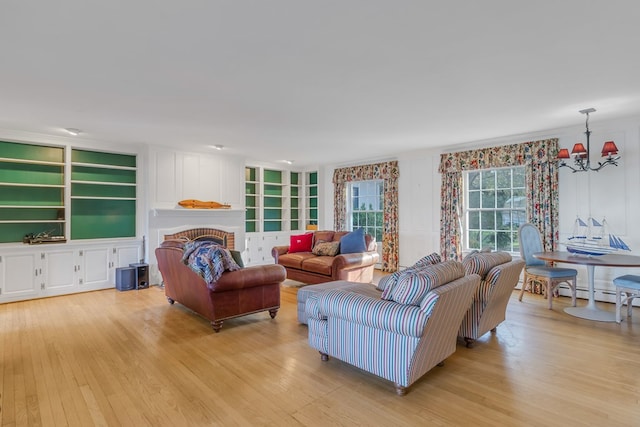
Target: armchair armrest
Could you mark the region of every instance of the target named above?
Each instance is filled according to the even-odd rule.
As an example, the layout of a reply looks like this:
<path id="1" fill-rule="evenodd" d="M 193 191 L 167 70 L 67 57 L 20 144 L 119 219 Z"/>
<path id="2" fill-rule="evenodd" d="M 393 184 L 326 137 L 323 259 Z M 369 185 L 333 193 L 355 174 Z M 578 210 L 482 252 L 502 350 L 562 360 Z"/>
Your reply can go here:
<path id="1" fill-rule="evenodd" d="M 373 265 L 378 262 L 379 256 L 377 252 L 365 252 L 361 253 L 340 254 L 334 257 L 332 267 L 332 271 L 336 272 L 342 270 L 346 270 Z"/>
<path id="2" fill-rule="evenodd" d="M 271 252 L 276 264 L 278 263 L 278 257 L 287 253 L 288 253 L 289 247 L 291 246 L 287 245 L 285 246 L 277 246 L 273 247 Z"/>
<path id="3" fill-rule="evenodd" d="M 274 284 L 283 282 L 286 278 L 286 271 L 283 266 L 275 264 L 271 264 L 244 268 L 236 271 L 227 271 L 223 273 L 219 280 L 213 284 L 208 286 L 211 292 L 222 292 L 232 290 L 262 286 L 266 284 Z"/>
<path id="4" fill-rule="evenodd" d="M 406 305 L 370 297 L 352 292 L 339 289 L 321 293 L 318 297 L 318 313 L 322 317 L 336 317 L 348 321 L 413 337 L 421 337 L 428 319 L 429 315 L 423 311 L 418 306 Z"/>

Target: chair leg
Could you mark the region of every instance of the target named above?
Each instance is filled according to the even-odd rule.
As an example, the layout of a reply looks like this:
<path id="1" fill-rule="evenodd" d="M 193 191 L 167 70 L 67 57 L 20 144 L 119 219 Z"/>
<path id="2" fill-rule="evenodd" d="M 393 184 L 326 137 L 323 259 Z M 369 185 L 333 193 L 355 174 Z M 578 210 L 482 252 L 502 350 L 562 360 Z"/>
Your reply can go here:
<path id="1" fill-rule="evenodd" d="M 520 291 L 518 300 L 521 302 L 525 291 L 528 283 L 530 283 L 526 274 L 525 272 L 525 274 L 522 287 Z"/>
<path id="2" fill-rule="evenodd" d="M 622 305 L 621 290 L 617 288 L 616 291 L 615 302 L 616 306 L 615 311 L 615 318 L 617 323 L 621 323 L 621 311 Z"/>
<path id="3" fill-rule="evenodd" d="M 545 283 L 545 290 L 546 288 L 545 294 L 547 295 L 545 295 L 548 300 L 548 309 L 551 310 L 552 308 L 553 291 L 554 289 L 550 280 Z"/>
<path id="4" fill-rule="evenodd" d="M 639 297 L 640 297 L 640 294 L 634 294 L 627 298 L 627 314 L 630 319 L 632 316 L 632 310 L 633 306 L 632 302 L 634 298 Z"/>
<path id="5" fill-rule="evenodd" d="M 575 277 L 570 281 L 572 285 L 571 292 L 572 290 L 572 306 L 575 307 L 576 307 L 577 289 L 577 284 L 576 277 Z"/>

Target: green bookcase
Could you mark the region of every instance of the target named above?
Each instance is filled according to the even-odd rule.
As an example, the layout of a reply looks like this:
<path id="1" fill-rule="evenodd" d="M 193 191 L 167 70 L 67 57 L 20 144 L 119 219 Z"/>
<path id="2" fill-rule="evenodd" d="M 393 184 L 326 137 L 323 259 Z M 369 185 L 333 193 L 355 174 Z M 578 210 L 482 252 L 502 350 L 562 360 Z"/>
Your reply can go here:
<path id="1" fill-rule="evenodd" d="M 21 242 L 26 234 L 36 235 L 45 233 L 51 236 L 65 236 L 65 152 L 63 147 L 48 146 L 0 141 L 0 243 Z"/>
<path id="2" fill-rule="evenodd" d="M 307 226 L 317 226 L 318 222 L 318 172 L 306 172 L 305 203 L 306 201 L 305 217 Z"/>
<path id="3" fill-rule="evenodd" d="M 71 239 L 84 239 L 130 237 L 136 237 L 136 197 L 137 193 L 136 178 L 136 156 L 79 149 L 71 149 Z"/>

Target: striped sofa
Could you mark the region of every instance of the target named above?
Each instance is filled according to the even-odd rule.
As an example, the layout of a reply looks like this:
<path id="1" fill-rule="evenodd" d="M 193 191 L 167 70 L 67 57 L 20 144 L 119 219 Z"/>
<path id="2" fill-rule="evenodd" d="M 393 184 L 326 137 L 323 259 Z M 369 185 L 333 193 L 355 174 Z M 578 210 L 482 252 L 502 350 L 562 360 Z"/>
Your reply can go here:
<path id="1" fill-rule="evenodd" d="M 465 315 L 458 333 L 459 337 L 463 338 L 468 348 L 472 347 L 476 339 L 480 337 L 489 331 L 495 332 L 497 326 L 505 320 L 506 308 L 513 290 L 518 282 L 525 263 L 522 259 L 512 260 L 511 254 L 504 252 L 479 252 L 468 255 L 462 262 L 467 274 L 477 274 L 481 276 L 482 280 L 474 297 L 473 303 Z"/>
<path id="2" fill-rule="evenodd" d="M 475 291 L 480 282 L 479 275 L 466 275 L 462 263 L 455 261 L 448 261 L 404 270 L 390 280 L 379 298 L 368 296 L 343 289 L 328 290 L 310 295 L 306 302 L 306 312 L 308 319 L 308 344 L 320 352 L 322 360 L 326 361 L 332 356 L 395 383 L 397 394 L 403 395 L 408 387 L 433 367 L 440 364 L 456 350 L 457 332 L 463 317 L 470 305 Z"/>

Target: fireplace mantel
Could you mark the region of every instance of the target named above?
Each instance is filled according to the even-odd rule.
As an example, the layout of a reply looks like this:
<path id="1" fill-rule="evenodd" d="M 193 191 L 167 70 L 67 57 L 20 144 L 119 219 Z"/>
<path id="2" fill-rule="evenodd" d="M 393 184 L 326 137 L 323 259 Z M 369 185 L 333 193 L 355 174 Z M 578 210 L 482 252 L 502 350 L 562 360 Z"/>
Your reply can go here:
<path id="1" fill-rule="evenodd" d="M 151 280 L 159 283 L 160 278 L 155 257 L 155 250 L 162 241 L 164 235 L 187 229 L 205 227 L 233 232 L 235 237 L 235 249 L 241 252 L 245 251 L 245 209 L 197 209 L 175 208 L 152 208 L 149 212 L 149 250 L 148 254 Z"/>

